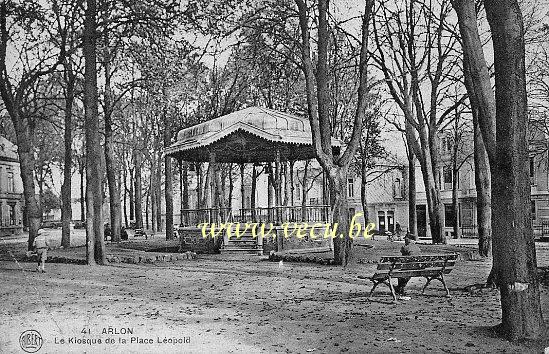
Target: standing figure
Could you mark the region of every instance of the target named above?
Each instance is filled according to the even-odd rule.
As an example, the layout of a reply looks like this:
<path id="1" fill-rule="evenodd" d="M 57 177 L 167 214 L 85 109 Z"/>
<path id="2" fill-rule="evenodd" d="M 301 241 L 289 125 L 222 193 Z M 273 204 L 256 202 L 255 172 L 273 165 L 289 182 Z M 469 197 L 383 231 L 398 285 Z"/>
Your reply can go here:
<path id="1" fill-rule="evenodd" d="M 395 232 L 398 241 L 401 241 L 402 231 L 403 231 L 401 226 L 400 223 L 397 222 L 395 226 Z"/>
<path id="2" fill-rule="evenodd" d="M 44 229 L 38 229 L 37 236 L 34 240 L 33 246 L 38 256 L 38 261 L 37 259 L 38 265 L 37 272 L 45 273 L 45 263 L 47 259 L 47 252 L 50 246 L 50 243 Z"/>

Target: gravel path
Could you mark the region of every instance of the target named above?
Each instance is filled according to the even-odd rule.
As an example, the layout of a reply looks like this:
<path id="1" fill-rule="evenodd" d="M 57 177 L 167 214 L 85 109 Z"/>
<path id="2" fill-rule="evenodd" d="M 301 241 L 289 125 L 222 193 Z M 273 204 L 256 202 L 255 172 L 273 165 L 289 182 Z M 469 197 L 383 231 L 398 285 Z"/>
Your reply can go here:
<path id="1" fill-rule="evenodd" d="M 466 353 L 477 352 L 543 352 L 543 347 L 549 347 L 549 337 L 544 342 L 513 344 L 497 337 L 490 328 L 498 323 L 500 314 L 498 293 L 494 291 L 471 293 L 462 290 L 467 285 L 483 282 L 491 266 L 489 262 L 481 261 L 460 262 L 448 278 L 452 299 L 443 298 L 440 285 L 435 282 L 423 296 L 419 293 L 424 280 L 414 278 L 407 289 L 412 299 L 392 305 L 387 289 L 382 286 L 370 300 L 365 297 L 372 285 L 356 278 L 358 274 L 372 274 L 375 265 L 352 264 L 348 269 L 310 264 L 271 263 L 256 257 L 239 258 L 211 255 L 190 261 L 148 265 L 119 264 L 93 267 L 67 264 L 48 264 L 46 274 L 35 273 L 33 263 L 16 264 L 3 257 L 0 263 L 0 292 L 3 305 L 0 310 L 0 352 L 19 352 L 19 334 L 28 329 L 37 329 L 44 340 L 42 352 L 98 352 L 121 353 L 184 352 L 225 353 L 306 352 L 321 353 L 344 352 L 400 353 L 405 352 L 420 353 L 425 351 Z M 549 288 L 542 287 L 542 304 L 545 318 L 549 319 Z M 377 252 L 387 252 L 380 246 Z M 104 343 L 112 338 L 115 343 Z"/>

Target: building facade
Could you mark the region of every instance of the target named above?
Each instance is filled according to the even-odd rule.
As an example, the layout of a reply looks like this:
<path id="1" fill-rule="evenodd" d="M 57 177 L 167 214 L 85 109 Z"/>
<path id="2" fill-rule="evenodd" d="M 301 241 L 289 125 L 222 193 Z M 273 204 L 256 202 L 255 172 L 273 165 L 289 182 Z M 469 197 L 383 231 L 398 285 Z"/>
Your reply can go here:
<path id="1" fill-rule="evenodd" d="M 17 147 L 4 137 L 0 136 L 0 236 L 18 234 L 22 232 L 23 226 L 23 208 L 24 204 L 23 197 L 23 189 L 17 151 Z"/>
<path id="2" fill-rule="evenodd" d="M 477 238 L 477 217 L 475 172 L 472 137 L 468 135 L 462 136 L 460 146 L 456 152 L 454 148 L 454 139 L 451 133 L 442 133 L 440 137 L 440 158 L 437 165 L 437 172 L 435 176 L 440 187 L 440 197 L 444 210 L 443 217 L 444 231 L 446 238 Z M 387 171 L 387 166 L 381 166 L 376 167 L 383 176 L 369 183 L 367 187 L 367 197 L 370 220 L 375 218 L 379 231 L 392 231 L 397 221 L 406 231 L 408 223 L 408 200 L 407 193 L 409 182 L 407 175 L 408 166 L 403 164 Z M 542 148 L 534 148 L 534 144 L 530 144 L 529 171 L 531 190 L 531 211 L 533 227 L 535 236 L 545 236 L 549 234 L 549 150 Z M 416 183 L 416 209 L 417 233 L 420 238 L 430 238 L 429 220 L 426 195 L 420 166 L 417 162 L 415 167 Z M 454 210 L 452 204 L 452 200 L 454 188 L 454 178 L 457 179 L 457 209 L 458 235 L 454 235 Z M 456 160 L 457 171 L 454 171 L 454 156 Z"/>

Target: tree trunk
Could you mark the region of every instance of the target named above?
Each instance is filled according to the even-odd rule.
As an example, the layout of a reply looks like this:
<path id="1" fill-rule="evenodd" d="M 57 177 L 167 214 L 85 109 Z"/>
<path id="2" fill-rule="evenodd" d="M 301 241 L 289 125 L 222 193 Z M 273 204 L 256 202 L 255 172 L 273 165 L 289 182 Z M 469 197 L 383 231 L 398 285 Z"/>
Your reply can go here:
<path id="1" fill-rule="evenodd" d="M 226 194 L 226 180 L 227 176 L 226 172 L 226 165 L 220 163 L 218 166 L 220 185 L 220 197 L 226 205 L 230 205 L 227 203 Z"/>
<path id="2" fill-rule="evenodd" d="M 439 152 L 438 145 L 437 133 L 435 132 L 430 135 L 428 144 L 422 146 L 428 146 L 429 154 L 425 154 L 425 158 L 428 159 L 426 164 L 430 164 L 431 175 L 427 175 L 428 184 L 430 191 L 429 195 L 430 197 L 430 209 L 429 207 L 430 215 L 430 221 L 429 221 L 432 239 L 432 242 L 438 244 L 447 244 L 444 228 L 444 205 L 441 201 L 440 192 L 440 173 L 438 169 Z"/>
<path id="3" fill-rule="evenodd" d="M 241 198 L 241 209 L 244 209 L 245 207 L 245 186 L 244 181 L 245 173 L 245 166 L 242 162 L 240 165 L 240 180 L 241 184 L 240 188 Z"/>
<path id="4" fill-rule="evenodd" d="M 165 217 L 166 239 L 170 240 L 174 239 L 174 217 L 173 194 L 173 169 L 172 158 L 169 156 L 164 156 L 164 169 L 165 189 L 164 193 L 165 201 Z M 170 145 L 172 137 L 172 125 L 169 121 L 169 116 L 166 111 L 164 122 L 164 147 L 166 148 Z"/>
<path id="5" fill-rule="evenodd" d="M 409 221 L 408 225 L 409 233 L 412 234 L 414 239 L 418 240 L 417 226 L 416 203 L 416 172 L 415 167 L 416 159 L 414 154 L 411 148 L 409 148 L 408 155 L 408 179 L 407 183 L 408 201 L 408 213 Z"/>
<path id="6" fill-rule="evenodd" d="M 307 210 L 306 205 L 307 207 L 308 192 L 308 190 L 309 192 L 307 178 L 308 180 L 308 170 L 310 162 L 308 159 L 305 163 L 304 167 L 303 178 L 302 188 L 301 205 L 301 218 L 304 222 L 307 218 Z"/>
<path id="7" fill-rule="evenodd" d="M 33 249 L 33 244 L 36 234 L 41 222 L 41 211 L 35 195 L 34 174 L 34 157 L 31 139 L 27 131 L 21 128 L 19 124 L 13 123 L 16 128 L 17 141 L 19 158 L 22 182 L 23 182 L 23 191 L 29 223 L 29 235 L 27 247 L 29 251 Z"/>
<path id="8" fill-rule="evenodd" d="M 434 244 L 439 243 L 445 243 L 442 220 L 442 210 L 441 212 L 442 205 L 440 201 L 440 195 L 436 185 L 431 164 L 431 159 L 428 150 L 424 150 L 424 159 L 420 159 L 420 163 L 425 189 L 429 219 L 429 225 L 431 233 L 431 237 Z"/>
<path id="9" fill-rule="evenodd" d="M 432 187 L 430 193 L 430 200 L 429 215 L 430 220 L 429 221 L 432 240 L 433 244 L 447 244 L 446 238 L 444 232 L 444 226 L 443 205 L 440 200 L 440 192 L 435 188 L 437 187 Z"/>
<path id="10" fill-rule="evenodd" d="M 452 198 L 453 220 L 453 228 L 454 238 L 458 239 L 461 238 L 460 230 L 459 225 L 459 206 L 458 202 L 459 170 L 458 158 L 459 152 L 459 142 L 460 136 L 459 131 L 460 115 L 456 107 L 456 116 L 454 119 L 454 139 L 452 155 Z"/>
<path id="11" fill-rule="evenodd" d="M 347 266 L 349 259 L 353 241 L 351 237 L 348 234 L 350 218 L 348 202 L 346 192 L 347 177 L 346 172 L 341 168 L 334 177 L 328 174 L 330 189 L 332 216 L 330 221 L 332 226 L 336 223 L 338 224 L 336 236 L 333 240 L 334 250 L 334 263 L 340 265 Z"/>
<path id="12" fill-rule="evenodd" d="M 86 218 L 86 202 L 85 187 L 84 183 L 86 170 L 85 169 L 85 162 L 83 161 L 80 166 L 79 172 L 80 174 L 80 200 L 81 216 L 80 220 L 83 222 Z"/>
<path id="13" fill-rule="evenodd" d="M 326 173 L 328 173 L 331 186 L 332 212 L 332 222 L 336 221 L 345 227 L 349 225 L 346 189 L 348 168 L 357 150 L 361 138 L 368 98 L 367 70 L 369 23 L 374 1 L 366 0 L 362 22 L 362 42 L 360 52 L 359 75 L 359 83 L 357 93 L 357 103 L 354 118 L 352 134 L 346 149 L 341 156 L 334 156 L 332 150 L 329 108 L 328 53 L 329 46 L 328 11 L 329 5 L 327 0 L 318 1 L 318 14 L 317 18 L 318 28 L 316 73 L 313 67 L 313 61 L 311 57 L 311 51 L 308 14 L 308 5 L 302 0 L 295 0 L 298 10 L 302 41 L 302 67 L 305 78 L 308 113 L 313 139 L 313 144 L 317 159 Z M 352 244 L 352 240 L 344 235 L 334 240 L 334 261 L 345 266 L 349 259 Z"/>
<path id="14" fill-rule="evenodd" d="M 216 207 L 222 209 L 221 215 L 223 216 L 222 222 L 225 222 L 227 217 L 225 214 L 227 207 L 224 188 L 222 178 L 221 167 L 221 163 L 214 162 L 213 171 L 214 172 L 212 180 L 214 181 L 214 190 L 216 203 Z"/>
<path id="15" fill-rule="evenodd" d="M 206 181 L 207 184 L 209 180 L 209 185 L 207 191 L 210 195 L 210 202 L 209 206 L 214 209 L 219 207 L 217 191 L 216 183 L 217 179 L 215 175 L 216 171 L 215 160 L 215 154 L 210 152 L 210 158 L 208 166 L 208 171 Z"/>
<path id="16" fill-rule="evenodd" d="M 189 209 L 189 201 L 188 178 L 188 165 L 186 162 L 182 161 L 180 163 L 182 170 L 180 185 L 181 184 L 180 188 L 182 195 L 180 199 L 181 199 L 181 209 L 185 210 Z M 187 224 L 188 222 L 187 220 L 183 220 L 183 214 L 181 214 L 181 222 Z"/>
<path id="17" fill-rule="evenodd" d="M 105 252 L 102 203 L 103 199 L 101 159 L 99 154 L 100 148 L 97 84 L 96 51 L 96 14 L 97 12 L 95 0 L 87 0 L 83 39 L 83 51 L 85 62 L 84 89 L 85 127 L 86 134 L 87 190 L 87 224 L 88 254 L 88 264 L 93 264 L 90 254 L 93 254 L 95 261 L 100 264 L 105 264 Z M 91 249 L 93 245 L 93 252 Z"/>
<path id="18" fill-rule="evenodd" d="M 492 244 L 491 171 L 490 165 L 495 162 L 495 99 L 488 69 L 484 56 L 483 48 L 478 31 L 476 6 L 474 0 L 454 0 L 452 4 L 457 13 L 464 55 L 463 60 L 463 68 L 465 84 L 471 105 L 473 118 L 474 132 L 475 185 L 477 194 L 476 202 L 477 208 L 477 220 L 480 254 L 487 257 L 491 256 Z M 486 282 L 493 283 L 495 276 L 494 266 Z"/>
<path id="19" fill-rule="evenodd" d="M 472 107 L 473 113 L 474 137 L 474 158 L 475 172 L 476 204 L 476 208 L 478 235 L 478 239 L 479 252 L 482 257 L 492 257 L 492 221 L 491 198 L 491 184 L 490 169 L 488 157 L 483 141 L 478 121 L 478 109 Z"/>
<path id="20" fill-rule="evenodd" d="M 291 198 L 290 203 L 291 206 L 295 206 L 295 193 L 294 174 L 294 168 L 295 160 L 291 160 L 293 161 L 290 161 L 289 169 L 290 179 L 290 189 Z"/>
<path id="21" fill-rule="evenodd" d="M 129 171 L 129 185 L 130 183 L 129 192 L 129 201 L 130 223 L 134 223 L 134 228 L 135 226 L 135 221 L 136 223 L 135 214 L 135 189 L 134 187 L 135 181 L 134 177 L 135 165 L 134 168 L 130 168 Z M 134 162 L 135 164 L 135 159 Z"/>
<path id="22" fill-rule="evenodd" d="M 117 184 L 117 176 L 119 173 L 115 160 L 114 143 L 114 135 L 112 127 L 113 123 L 112 121 L 113 105 L 112 94 L 110 82 L 111 77 L 110 62 L 111 60 L 108 45 L 108 31 L 105 30 L 105 60 L 104 64 L 105 78 L 104 101 L 105 110 L 104 114 L 105 126 L 105 143 L 104 148 L 106 173 L 109 193 L 111 240 L 114 242 L 120 242 L 121 220 L 121 210 L 120 193 Z"/>
<path id="23" fill-rule="evenodd" d="M 117 187 L 119 194 L 120 198 L 123 185 L 122 184 L 122 175 L 120 171 L 119 172 L 116 179 Z M 119 199 L 120 207 L 120 226 L 120 235 L 122 230 L 123 225 L 122 222 L 123 222 L 122 217 L 122 210 L 123 206 L 122 204 L 122 200 Z"/>
<path id="24" fill-rule="evenodd" d="M 35 176 L 35 165 L 33 139 L 34 139 L 32 130 L 29 125 L 27 117 L 22 116 L 19 104 L 21 100 L 20 92 L 13 94 L 8 71 L 6 67 L 6 55 L 9 38 L 8 29 L 8 7 L 12 8 L 6 1 L 0 2 L 0 24 L 2 35 L 0 51 L 1 55 L 0 60 L 0 93 L 3 102 L 3 106 L 8 112 L 12 121 L 15 130 L 17 142 L 21 176 L 23 184 L 23 192 L 25 203 L 25 208 L 28 220 L 29 232 L 27 247 L 29 251 L 33 248 L 33 243 L 39 227 L 42 215 L 36 196 L 34 180 Z"/>
<path id="25" fill-rule="evenodd" d="M 157 231 L 160 232 L 163 230 L 162 217 L 162 191 L 161 193 L 162 185 L 162 160 L 160 152 L 158 158 L 158 163 L 156 172 L 157 176 L 156 178 L 157 182 L 154 189 L 156 194 L 156 203 L 157 211 L 156 209 L 157 227 Z"/>
<path id="26" fill-rule="evenodd" d="M 127 169 L 125 163 L 124 164 L 123 181 L 122 185 L 124 193 L 123 194 L 123 206 L 124 222 L 125 228 L 128 228 L 128 223 L 127 202 L 128 195 L 127 176 Z"/>
<path id="27" fill-rule="evenodd" d="M 141 177 L 142 172 L 141 151 L 136 150 L 134 159 L 135 163 L 135 178 L 134 197 L 135 211 L 134 209 L 135 216 L 135 220 L 136 228 L 142 228 L 143 226 L 142 213 L 143 215 L 142 204 L 142 175 Z"/>
<path id="28" fill-rule="evenodd" d="M 157 220 L 156 216 L 157 210 L 156 206 L 157 202 L 157 196 L 155 192 L 155 186 L 157 182 L 156 180 L 155 173 L 151 173 L 149 191 L 150 198 L 151 216 L 151 226 L 152 232 L 153 234 L 157 232 Z M 154 171 L 154 167 L 150 170 Z"/>
<path id="29" fill-rule="evenodd" d="M 94 230 L 95 226 L 93 220 L 94 222 L 94 217 L 93 196 L 92 189 L 88 183 L 86 186 L 86 225 L 86 257 L 88 265 L 96 265 L 95 254 L 95 241 Z M 87 167 L 86 172 L 86 179 L 89 184 L 91 171 Z"/>
<path id="30" fill-rule="evenodd" d="M 252 164 L 252 178 L 251 183 L 250 202 L 250 206 L 252 214 L 252 221 L 255 222 L 256 220 L 255 210 L 256 206 L 256 198 L 257 182 L 258 174 L 256 170 L 256 166 Z"/>
<path id="31" fill-rule="evenodd" d="M 233 171 L 233 167 L 234 167 L 232 163 L 229 163 L 229 169 L 228 173 L 229 187 L 227 202 L 227 207 L 231 210 L 232 210 L 233 202 L 232 204 L 233 199 L 234 185 Z"/>
<path id="32" fill-rule="evenodd" d="M 267 186 L 268 208 L 272 208 L 273 204 L 273 185 L 272 181 L 273 179 L 272 174 L 273 172 L 271 163 L 269 163 L 269 169 L 267 181 Z"/>
<path id="33" fill-rule="evenodd" d="M 275 208 L 276 221 L 276 225 L 280 225 L 282 221 L 281 211 L 279 207 L 282 203 L 282 195 L 281 190 L 282 186 L 281 181 L 282 176 L 281 165 L 281 160 L 280 151 L 277 147 L 276 151 L 275 164 L 273 185 L 274 189 L 275 204 L 276 210 Z M 282 236 L 277 234 L 277 251 L 280 252 L 284 249 L 284 240 Z"/>
<path id="34" fill-rule="evenodd" d="M 74 100 L 74 82 L 72 68 L 68 59 L 65 66 L 65 75 L 68 79 L 66 81 L 65 113 L 64 120 L 64 156 L 63 183 L 61 189 L 61 209 L 62 231 L 61 246 L 65 248 L 70 247 L 70 224 L 72 220 L 71 189 L 72 165 L 72 108 Z"/>
<path id="35" fill-rule="evenodd" d="M 43 176 L 39 177 L 41 178 L 37 178 L 38 186 L 38 206 L 40 210 L 41 214 L 42 217 L 43 215 L 43 204 L 42 197 L 44 192 L 43 188 L 45 180 L 45 177 Z M 40 171 L 43 171 L 43 169 L 40 169 Z"/>
<path id="36" fill-rule="evenodd" d="M 479 126 L 482 133 L 483 141 L 490 161 L 495 160 L 495 143 L 496 133 L 495 128 L 496 120 L 495 116 L 496 106 L 495 99 L 489 72 L 484 55 L 483 46 L 478 32 L 476 2 L 473 0 L 452 0 L 452 4 L 457 14 L 460 33 L 462 39 L 464 68 L 465 84 L 471 105 L 478 110 Z"/>
<path id="37" fill-rule="evenodd" d="M 145 227 L 146 229 L 150 229 L 150 220 L 149 216 L 150 208 L 150 203 L 152 203 L 151 198 L 151 188 L 152 183 L 150 183 L 146 193 L 145 200 Z"/>
<path id="38" fill-rule="evenodd" d="M 367 200 L 367 173 L 366 152 L 362 150 L 361 157 L 361 193 L 360 191 L 362 210 L 363 208 L 364 220 L 366 226 L 369 221 L 369 216 Z"/>
<path id="39" fill-rule="evenodd" d="M 174 214 L 173 205 L 173 177 L 172 158 L 169 156 L 165 156 L 164 167 L 165 165 L 165 194 L 166 214 L 165 221 L 166 235 L 166 239 L 169 240 L 174 239 L 174 221 L 173 212 Z"/>
<path id="40" fill-rule="evenodd" d="M 485 1 L 484 5 L 491 30 L 494 50 L 496 111 L 496 163 L 491 165 L 493 198 L 494 263 L 497 276 L 496 280 L 500 290 L 502 310 L 502 331 L 511 340 L 516 340 L 540 338 L 544 330 L 544 325 L 541 308 L 536 256 L 530 208 L 530 195 L 528 142 L 527 133 L 528 123 L 525 66 L 525 52 L 524 29 L 518 1 Z"/>
<path id="41" fill-rule="evenodd" d="M 198 209 L 200 205 L 204 206 L 205 204 L 202 203 L 202 187 L 203 189 L 202 184 L 203 184 L 202 179 L 202 164 L 200 163 L 196 163 L 195 167 L 196 171 L 197 181 L 196 193 L 197 197 L 197 203 L 196 208 Z"/>
<path id="42" fill-rule="evenodd" d="M 453 165 L 452 196 L 453 221 L 453 228 L 454 238 L 458 239 L 461 238 L 459 224 L 459 215 L 458 192 L 458 176 L 459 170 L 456 162 L 454 159 Z"/>
<path id="43" fill-rule="evenodd" d="M 284 193 L 285 191 L 284 198 L 284 206 L 286 206 L 290 205 L 291 201 L 291 193 L 290 172 L 290 168 L 289 163 L 290 162 L 286 161 L 283 164 L 284 170 L 283 168 L 284 176 Z"/>
<path id="44" fill-rule="evenodd" d="M 201 205 L 208 208 L 212 208 L 214 207 L 212 191 L 212 176 L 213 172 L 212 171 L 213 165 L 210 163 L 208 163 L 208 166 L 204 180 L 203 186 L 199 186 L 202 188 L 202 200 L 200 204 Z"/>

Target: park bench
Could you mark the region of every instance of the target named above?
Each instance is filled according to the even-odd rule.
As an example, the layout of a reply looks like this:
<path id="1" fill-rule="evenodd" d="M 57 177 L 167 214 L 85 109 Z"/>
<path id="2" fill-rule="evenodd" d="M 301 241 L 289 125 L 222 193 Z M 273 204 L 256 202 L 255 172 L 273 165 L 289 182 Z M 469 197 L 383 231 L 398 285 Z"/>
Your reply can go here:
<path id="1" fill-rule="evenodd" d="M 382 283 L 386 284 L 389 287 L 394 300 L 397 299 L 393 285 L 391 282 L 393 278 L 424 277 L 427 281 L 422 290 L 422 294 L 432 280 L 439 280 L 443 285 L 446 292 L 446 296 L 450 295 L 443 276 L 450 273 L 455 265 L 458 255 L 456 254 L 435 254 L 433 255 L 393 256 L 383 256 L 377 265 L 376 271 L 372 277 L 367 278 L 374 283 L 369 295 L 370 297 L 377 286 Z"/>
<path id="2" fill-rule="evenodd" d="M 143 229 L 141 228 L 135 228 L 134 232 L 135 230 L 134 237 L 146 236 L 145 237 L 145 239 L 148 239 L 147 235 Z"/>

